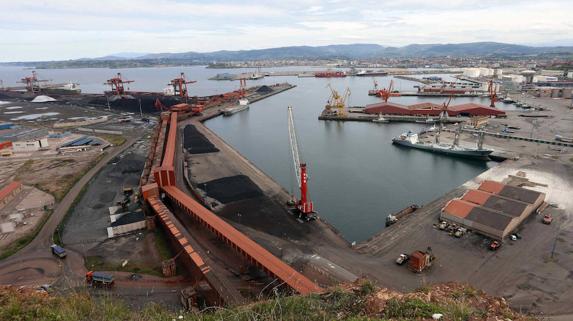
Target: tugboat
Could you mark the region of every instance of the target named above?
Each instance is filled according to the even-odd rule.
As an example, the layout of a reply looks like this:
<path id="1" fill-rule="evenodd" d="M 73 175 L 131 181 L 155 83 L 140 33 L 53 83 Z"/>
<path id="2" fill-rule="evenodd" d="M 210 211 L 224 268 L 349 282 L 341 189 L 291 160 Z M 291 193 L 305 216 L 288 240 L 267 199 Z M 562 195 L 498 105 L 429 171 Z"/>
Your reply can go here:
<path id="1" fill-rule="evenodd" d="M 473 149 L 459 146 L 459 139 L 460 131 L 458 130 L 455 135 L 454 142 L 452 145 L 439 143 L 440 131 L 436 133 L 435 143 L 430 143 L 420 142 L 418 138 L 418 134 L 409 131 L 397 137 L 392 139 L 392 143 L 398 145 L 413 148 L 429 151 L 431 152 L 444 154 L 452 156 L 482 160 L 489 160 L 489 156 L 494 150 L 483 148 L 483 139 L 484 133 L 480 131 L 477 146 L 477 148 Z"/>

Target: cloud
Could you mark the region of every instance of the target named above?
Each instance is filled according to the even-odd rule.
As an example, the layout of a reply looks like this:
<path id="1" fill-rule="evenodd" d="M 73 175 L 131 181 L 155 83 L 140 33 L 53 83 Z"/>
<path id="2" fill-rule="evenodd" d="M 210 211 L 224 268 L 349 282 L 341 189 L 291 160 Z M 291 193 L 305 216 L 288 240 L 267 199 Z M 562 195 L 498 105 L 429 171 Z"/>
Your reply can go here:
<path id="1" fill-rule="evenodd" d="M 102 0 L 94 1 L 20 0 L 16 1 L 0 0 L 3 16 L 0 22 L 0 61 L 62 59 L 100 56 L 123 51 L 137 52 L 200 51 L 249 49 L 296 45 L 320 45 L 358 42 L 397 46 L 418 43 L 489 41 L 499 41 L 515 43 L 557 43 L 573 33 L 573 24 L 567 9 L 571 0 L 548 0 L 544 1 L 522 0 L 453 0 L 449 1 L 403 0 L 384 2 L 369 0 L 295 0 L 278 2 L 262 0 L 224 0 L 202 1 L 176 0 L 126 0 L 122 1 Z"/>

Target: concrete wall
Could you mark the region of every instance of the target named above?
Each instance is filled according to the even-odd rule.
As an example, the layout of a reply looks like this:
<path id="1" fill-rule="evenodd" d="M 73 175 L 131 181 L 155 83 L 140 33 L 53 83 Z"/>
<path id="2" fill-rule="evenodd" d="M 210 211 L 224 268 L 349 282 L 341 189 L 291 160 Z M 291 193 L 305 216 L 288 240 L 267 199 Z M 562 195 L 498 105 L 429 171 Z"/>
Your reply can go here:
<path id="1" fill-rule="evenodd" d="M 17 141 L 13 142 L 13 150 L 15 153 L 22 152 L 33 152 L 38 150 L 42 148 L 45 148 L 49 146 L 47 137 L 42 138 L 34 140 L 21 141 Z"/>
<path id="2" fill-rule="evenodd" d="M 108 234 L 108 238 L 114 237 L 120 235 L 132 232 L 138 230 L 147 228 L 146 227 L 146 222 L 147 221 L 143 220 L 142 221 L 136 222 L 129 224 L 122 225 L 114 227 L 108 227 L 107 230 Z"/>

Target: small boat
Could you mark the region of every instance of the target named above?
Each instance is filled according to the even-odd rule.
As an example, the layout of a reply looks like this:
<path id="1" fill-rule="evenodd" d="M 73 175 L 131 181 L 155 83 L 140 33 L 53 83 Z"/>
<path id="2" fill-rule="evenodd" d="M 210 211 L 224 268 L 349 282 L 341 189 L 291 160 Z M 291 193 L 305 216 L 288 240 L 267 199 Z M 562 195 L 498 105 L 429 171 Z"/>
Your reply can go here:
<path id="1" fill-rule="evenodd" d="M 432 123 L 432 124 L 436 122 L 436 120 L 432 118 L 428 118 L 424 120 L 417 120 L 416 123 Z"/>
<path id="2" fill-rule="evenodd" d="M 390 122 L 389 119 L 383 117 L 381 113 L 378 118 L 372 120 L 372 122 L 379 123 L 388 123 Z"/>
<path id="3" fill-rule="evenodd" d="M 223 115 L 226 116 L 230 116 L 236 113 L 249 109 L 249 103 L 248 99 L 244 98 L 243 98 L 239 100 L 239 104 L 236 106 L 223 109 Z"/>

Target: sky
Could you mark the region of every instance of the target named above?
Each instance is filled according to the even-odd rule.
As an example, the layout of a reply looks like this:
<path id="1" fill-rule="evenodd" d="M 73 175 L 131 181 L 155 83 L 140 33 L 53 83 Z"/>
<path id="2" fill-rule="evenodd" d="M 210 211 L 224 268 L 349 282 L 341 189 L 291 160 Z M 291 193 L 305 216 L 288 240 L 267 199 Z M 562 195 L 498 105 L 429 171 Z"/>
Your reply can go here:
<path id="1" fill-rule="evenodd" d="M 223 0 L 201 1 L 172 0 L 0 0 L 0 61 L 29 61 L 74 59 L 86 57 L 97 57 L 124 52 L 146 53 L 256 49 L 296 45 L 309 45 L 313 46 L 334 44 L 371 43 L 390 46 L 400 46 L 416 43 L 456 43 L 482 41 L 493 41 L 532 45 L 573 45 L 573 20 L 571 16 L 572 0 L 395 0 L 391 1 L 349 0 L 293 0 L 279 1 Z"/>

